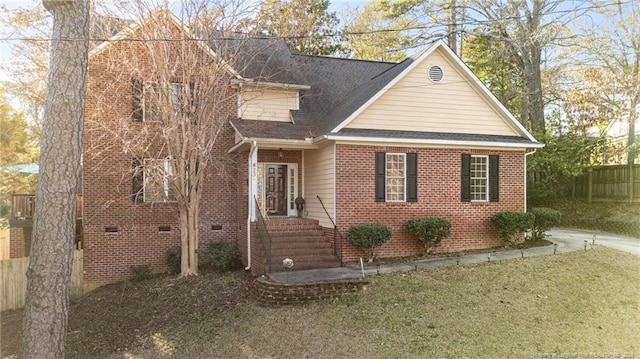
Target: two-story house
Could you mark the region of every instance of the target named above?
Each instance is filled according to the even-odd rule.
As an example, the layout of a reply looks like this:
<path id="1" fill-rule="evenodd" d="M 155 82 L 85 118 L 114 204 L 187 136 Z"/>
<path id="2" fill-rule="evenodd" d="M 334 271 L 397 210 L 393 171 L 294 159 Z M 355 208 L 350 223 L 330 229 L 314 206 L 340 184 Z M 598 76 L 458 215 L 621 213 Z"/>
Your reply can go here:
<path id="1" fill-rule="evenodd" d="M 226 118 L 211 154 L 225 165 L 208 167 L 203 190 L 199 226 L 201 248 L 211 241 L 235 241 L 241 246 L 245 268 L 258 275 L 270 270 L 286 255 L 294 259 L 297 268 L 313 268 L 313 257 L 325 258 L 314 266 L 332 265 L 355 260 L 362 255 L 346 241 L 346 232 L 352 224 L 378 222 L 392 227 L 392 239 L 380 248 L 380 257 L 397 257 L 421 254 L 420 244 L 403 230 L 407 220 L 419 216 L 446 217 L 452 224 L 451 234 L 438 250 L 445 252 L 500 246 L 499 233 L 491 226 L 490 217 L 498 211 L 525 211 L 526 156 L 529 150 L 542 147 L 442 41 L 399 63 L 390 63 L 292 54 L 280 39 L 239 36 L 233 61 L 229 61 L 221 43 L 236 40 L 208 34 L 198 41 L 199 51 L 213 64 L 225 63 L 229 97 L 216 105 Z M 147 93 L 153 93 L 153 86 L 188 86 L 200 79 L 155 80 L 146 75 L 156 66 L 179 65 L 179 57 L 168 56 L 163 64 L 145 57 L 142 41 L 134 41 L 153 26 L 142 21 L 125 24 L 90 52 L 83 164 L 83 230 L 85 283 L 90 287 L 130 277 L 130 266 L 149 264 L 158 272 L 166 270 L 166 253 L 180 244 L 176 214 L 166 182 L 170 180 L 171 159 L 163 157 L 162 125 L 153 119 L 154 111 L 139 102 Z M 162 25 L 178 31 L 191 31 L 166 11 Z M 121 132 L 146 134 L 134 143 L 115 140 Z M 303 210 L 299 211 L 295 199 L 304 198 Z M 272 242 L 265 242 L 263 229 L 267 229 Z M 302 250 L 306 239 L 311 249 Z"/>

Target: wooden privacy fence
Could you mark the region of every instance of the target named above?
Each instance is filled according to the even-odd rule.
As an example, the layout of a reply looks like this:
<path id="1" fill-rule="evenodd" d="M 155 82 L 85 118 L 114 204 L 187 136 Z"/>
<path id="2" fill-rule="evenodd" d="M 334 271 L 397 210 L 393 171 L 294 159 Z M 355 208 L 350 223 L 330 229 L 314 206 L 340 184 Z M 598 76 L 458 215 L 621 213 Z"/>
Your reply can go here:
<path id="1" fill-rule="evenodd" d="M 0 260 L 9 259 L 10 257 L 10 233 L 8 228 L 4 229 L 0 229 Z"/>
<path id="2" fill-rule="evenodd" d="M 576 178 L 575 183 L 575 196 L 579 198 L 583 198 L 589 202 L 594 201 L 615 201 L 640 202 L 640 165 L 618 165 L 614 166 L 605 166 L 594 168 L 586 174 Z"/>
<path id="3" fill-rule="evenodd" d="M 26 273 L 29 261 L 29 257 L 23 257 L 0 261 L 0 311 L 22 308 L 25 304 L 26 292 L 27 284 Z M 70 296 L 75 297 L 82 295 L 83 291 L 83 250 L 74 250 L 73 259 L 73 263 L 70 286 Z"/>

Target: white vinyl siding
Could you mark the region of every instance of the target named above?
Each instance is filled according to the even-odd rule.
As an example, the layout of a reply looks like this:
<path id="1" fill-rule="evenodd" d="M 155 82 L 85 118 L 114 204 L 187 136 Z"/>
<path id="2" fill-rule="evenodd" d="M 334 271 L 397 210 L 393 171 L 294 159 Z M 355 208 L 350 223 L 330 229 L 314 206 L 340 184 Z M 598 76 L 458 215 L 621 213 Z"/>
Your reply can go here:
<path id="1" fill-rule="evenodd" d="M 334 145 L 329 145 L 316 150 L 305 150 L 304 155 L 304 171 L 305 177 L 303 182 L 304 186 L 306 218 L 317 219 L 321 226 L 331 228 L 333 227 L 316 196 L 320 197 L 332 218 L 335 220 L 335 150 Z"/>
<path id="2" fill-rule="evenodd" d="M 487 98 L 474 89 L 468 82 L 470 80 L 462 76 L 437 50 L 391 88 L 345 127 L 350 128 L 435 132 L 484 134 L 493 135 L 518 135 L 508 119 L 499 114 Z M 428 71 L 432 65 L 439 65 L 444 71 L 443 80 L 436 84 L 429 80 Z"/>
<path id="3" fill-rule="evenodd" d="M 241 94 L 239 108 L 239 117 L 250 120 L 258 120 L 282 122 L 291 122 L 290 110 L 299 110 L 298 91 L 290 91 L 278 90 L 256 89 L 244 88 Z"/>

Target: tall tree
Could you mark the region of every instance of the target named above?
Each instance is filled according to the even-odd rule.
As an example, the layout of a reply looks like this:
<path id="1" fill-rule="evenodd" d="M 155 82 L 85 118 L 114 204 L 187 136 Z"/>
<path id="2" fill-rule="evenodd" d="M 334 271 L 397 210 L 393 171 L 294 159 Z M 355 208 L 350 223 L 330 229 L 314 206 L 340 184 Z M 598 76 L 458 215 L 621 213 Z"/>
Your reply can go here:
<path id="1" fill-rule="evenodd" d="M 566 33 L 566 24 L 572 21 L 584 10 L 578 7 L 568 11 L 562 8 L 563 1 L 557 0 L 508 0 L 497 2 L 481 0 L 470 0 L 467 4 L 468 20 L 474 23 L 484 24 L 484 34 L 504 43 L 514 55 L 516 63 L 522 72 L 523 95 L 527 109 L 521 113 L 521 122 L 533 132 L 540 133 L 545 131 L 545 115 L 544 108 L 545 104 L 542 80 L 542 69 L 544 64 L 543 51 L 562 39 Z"/>
<path id="2" fill-rule="evenodd" d="M 465 33 L 465 36 L 477 34 L 477 30 L 471 33 L 465 32 L 469 28 L 482 30 L 479 34 L 504 43 L 505 47 L 509 48 L 515 62 L 522 72 L 522 90 L 525 110 L 521 111 L 520 120 L 528 128 L 534 132 L 544 132 L 545 128 L 544 114 L 545 100 L 543 88 L 543 68 L 545 64 L 544 52 L 571 36 L 566 26 L 585 13 L 592 10 L 591 1 L 572 1 L 570 4 L 561 0 L 505 0 L 499 1 L 477 0 L 444 0 L 436 1 L 414 0 L 387 0 L 392 3 L 396 16 L 411 16 L 421 21 L 422 26 L 414 30 L 419 38 L 428 40 L 447 37 L 448 32 Z"/>
<path id="3" fill-rule="evenodd" d="M 492 38 L 483 34 L 479 29 L 478 33 L 466 37 L 462 45 L 464 50 L 462 58 L 470 68 L 506 108 L 517 117 L 522 113 L 523 109 L 522 82 L 522 71 L 516 64 L 513 52 L 502 42 L 496 41 Z"/>
<path id="4" fill-rule="evenodd" d="M 284 38 L 292 51 L 310 55 L 332 55 L 341 50 L 338 27 L 339 21 L 335 12 L 328 11 L 329 5 L 329 0 L 267 0 L 262 2 L 256 18 L 246 26 L 259 34 Z"/>
<path id="5" fill-rule="evenodd" d="M 389 2 L 385 0 L 371 0 L 362 9 L 351 14 L 352 20 L 345 24 L 343 37 L 346 43 L 346 50 L 350 52 L 351 56 L 358 59 L 380 61 L 402 61 L 406 56 L 405 49 L 415 46 L 415 39 L 408 34 L 406 30 L 418 25 L 403 17 L 393 16 Z"/>
<path id="6" fill-rule="evenodd" d="M 43 131 L 40 143 L 41 150 L 40 169 L 36 191 L 36 200 L 30 258 L 27 274 L 27 294 L 24 319 L 21 358 L 63 358 L 67 322 L 69 285 L 71 273 L 76 216 L 76 204 L 77 188 L 81 171 L 80 164 L 87 66 L 89 22 L 89 0 L 43 0 L 43 5 L 53 15 L 53 28 L 51 36 L 51 50 L 49 66 L 47 99 L 44 111 Z"/>
<path id="7" fill-rule="evenodd" d="M 627 162 L 632 165 L 638 157 L 638 151 L 636 137 L 637 120 L 640 114 L 640 4 L 636 1 L 623 2 L 618 1 L 615 6 L 604 8 L 601 13 L 603 17 L 599 19 L 598 23 L 594 23 L 584 29 L 585 36 L 582 46 L 588 65 L 594 67 L 601 73 L 600 83 L 594 83 L 598 88 L 600 106 L 613 109 L 618 115 L 610 120 L 626 122 L 628 128 L 627 147 Z"/>
<path id="8" fill-rule="evenodd" d="M 49 42 L 42 40 L 49 38 L 49 30 L 51 26 L 51 15 L 35 0 L 25 0 L 21 7 L 9 9 L 6 5 L 0 5 L 0 22 L 3 26 L 5 35 L 19 40 L 12 43 L 11 50 L 11 61 L 0 64 L 0 69 L 7 74 L 4 84 L 7 95 L 11 97 L 12 101 L 18 104 L 20 109 L 24 111 L 30 124 L 30 130 L 34 131 L 34 135 L 39 135 L 44 110 L 46 91 L 46 80 L 48 68 L 48 60 Z"/>

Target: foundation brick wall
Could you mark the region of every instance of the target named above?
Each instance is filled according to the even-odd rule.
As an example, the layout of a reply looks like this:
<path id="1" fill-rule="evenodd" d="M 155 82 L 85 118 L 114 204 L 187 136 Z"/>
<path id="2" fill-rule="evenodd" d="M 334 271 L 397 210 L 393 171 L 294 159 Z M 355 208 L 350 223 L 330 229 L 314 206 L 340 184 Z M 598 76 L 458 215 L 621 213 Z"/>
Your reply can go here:
<path id="1" fill-rule="evenodd" d="M 347 230 L 352 224 L 378 222 L 390 226 L 392 230 L 392 239 L 379 248 L 378 257 L 399 257 L 422 254 L 422 249 L 418 241 L 404 230 L 405 223 L 411 218 L 427 216 L 432 217 L 444 217 L 452 223 L 450 236 L 443 240 L 436 252 L 451 252 L 500 246 L 501 242 L 498 232 L 490 222 L 490 216 L 501 211 L 524 211 L 524 151 L 508 151 L 457 149 L 443 149 L 399 147 L 343 145 L 339 143 L 336 156 L 337 176 L 336 195 L 337 223 L 345 241 L 343 251 L 344 261 L 353 261 L 362 256 L 361 251 L 348 244 Z M 418 201 L 401 203 L 375 202 L 375 152 L 418 153 Z M 461 157 L 463 153 L 482 155 L 499 155 L 499 202 L 461 202 Z"/>
<path id="2" fill-rule="evenodd" d="M 167 270 L 166 257 L 168 250 L 180 246 L 180 234 L 175 203 L 133 203 L 132 194 L 133 158 L 166 158 L 161 124 L 152 122 L 135 122 L 132 118 L 132 79 L 153 80 L 156 75 L 143 41 L 120 41 L 113 43 L 102 52 L 92 56 L 89 62 L 83 148 L 83 210 L 85 283 L 90 287 L 131 277 L 130 266 L 150 264 L 155 273 Z M 239 157 L 227 153 L 234 142 L 234 131 L 226 120 L 237 115 L 237 90 L 229 88 L 227 99 L 217 104 L 217 114 L 225 123 L 219 136 L 206 169 L 202 194 L 199 221 L 199 252 L 202 258 L 210 241 L 237 241 L 245 222 L 246 204 L 238 206 L 239 187 L 242 182 L 237 173 Z M 133 39 L 140 35 L 139 31 L 130 35 Z M 169 231 L 160 231 L 158 227 L 169 227 Z M 170 81 L 184 82 L 177 78 Z"/>

